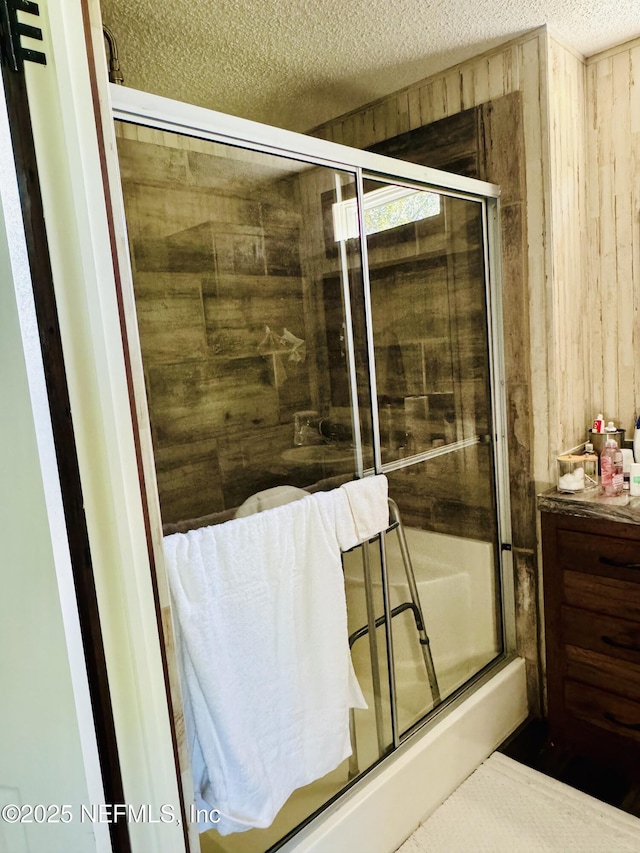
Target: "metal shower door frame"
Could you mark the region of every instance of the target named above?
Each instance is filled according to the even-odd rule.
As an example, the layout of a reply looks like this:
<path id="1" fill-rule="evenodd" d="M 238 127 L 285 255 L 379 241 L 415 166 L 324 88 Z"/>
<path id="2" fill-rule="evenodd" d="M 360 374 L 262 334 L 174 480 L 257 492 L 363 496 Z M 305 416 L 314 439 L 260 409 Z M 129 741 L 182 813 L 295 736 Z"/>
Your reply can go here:
<path id="1" fill-rule="evenodd" d="M 390 471 L 461 449 L 478 439 L 469 439 L 418 454 L 409 459 L 382 464 L 376 384 L 371 298 L 363 204 L 364 180 L 392 183 L 479 203 L 482 209 L 485 290 L 490 371 L 490 392 L 493 418 L 494 476 L 496 495 L 500 576 L 500 611 L 504 655 L 515 651 L 515 609 L 511 538 L 506 422 L 504 355 L 502 325 L 499 205 L 500 189 L 493 184 L 276 128 L 110 83 L 112 115 L 115 120 L 282 157 L 316 166 L 323 166 L 353 175 L 356 182 L 365 314 L 373 438 L 374 469 L 364 470 L 357 391 L 349 282 L 346 265 L 341 276 L 347 330 L 348 356 L 355 435 L 357 477 Z M 390 603 L 384 543 L 380 536 L 380 552 L 391 704 L 393 747 L 399 746 Z M 148 441 L 142 449 L 143 461 L 149 487 L 154 491 L 149 504 L 159 516 L 150 523 L 156 563 L 162 560 L 161 524 L 152 449 Z M 133 286 L 130 258 L 126 257 L 122 286 L 129 291 L 128 302 L 133 305 Z M 135 390 L 142 396 L 138 407 L 139 416 L 149 419 L 143 385 Z M 119 186 L 115 207 L 122 217 L 122 229 L 126 233 L 122 190 Z M 131 343 L 140 352 L 137 330 L 129 326 Z"/>
<path id="2" fill-rule="evenodd" d="M 390 173 L 381 174 L 357 166 L 357 181 L 358 217 L 362 266 L 374 464 L 373 468 L 358 475 L 385 473 L 410 467 L 416 464 L 458 451 L 478 443 L 478 437 L 465 439 L 383 464 L 378 403 L 371 287 L 364 210 L 364 181 L 368 180 L 424 191 L 434 191 L 443 196 L 479 204 L 482 226 L 484 286 L 487 311 L 487 328 L 494 455 L 494 475 L 500 591 L 500 619 L 503 653 L 515 649 L 515 624 L 513 568 L 511 554 L 511 535 L 507 445 L 506 440 L 506 415 L 504 357 L 502 330 L 501 251 L 500 234 L 499 195 L 492 192 L 483 195 L 463 190 L 466 182 L 468 190 L 477 189 L 478 180 L 464 178 L 446 192 L 442 187 L 410 181 L 406 175 L 398 179 Z M 385 538 L 380 534 L 379 541 L 389 681 L 393 747 L 397 747 L 402 739 L 398 723 L 397 691 L 395 681 L 395 665 Z M 485 185 L 493 190 L 495 185 Z"/>

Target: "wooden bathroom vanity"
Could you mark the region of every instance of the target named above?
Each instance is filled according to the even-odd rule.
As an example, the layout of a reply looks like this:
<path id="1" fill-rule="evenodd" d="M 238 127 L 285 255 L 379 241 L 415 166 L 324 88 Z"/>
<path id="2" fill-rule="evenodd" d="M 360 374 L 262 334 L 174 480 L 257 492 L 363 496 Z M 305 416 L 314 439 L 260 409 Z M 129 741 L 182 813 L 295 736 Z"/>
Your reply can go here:
<path id="1" fill-rule="evenodd" d="M 640 757 L 640 498 L 605 498 L 597 494 L 562 495 L 554 490 L 538 497 L 542 523 L 542 534 L 549 729 L 551 740 L 559 746 L 571 748 L 583 755 L 627 765 L 636 765 Z"/>

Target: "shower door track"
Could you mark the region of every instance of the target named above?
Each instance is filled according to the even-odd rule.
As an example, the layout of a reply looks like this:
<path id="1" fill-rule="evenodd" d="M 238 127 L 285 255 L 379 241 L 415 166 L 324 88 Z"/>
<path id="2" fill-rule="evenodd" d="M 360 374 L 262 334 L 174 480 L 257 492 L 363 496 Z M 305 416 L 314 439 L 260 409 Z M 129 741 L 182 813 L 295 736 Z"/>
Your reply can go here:
<path id="1" fill-rule="evenodd" d="M 408 187 L 436 189 L 452 197 L 478 201 L 483 198 L 499 199 L 501 189 L 494 184 L 391 158 L 364 150 L 351 148 L 340 144 L 247 120 L 118 85 L 109 84 L 113 119 L 171 132 L 287 157 L 292 159 L 355 173 L 358 167 L 362 169 L 364 178 L 391 178 Z"/>

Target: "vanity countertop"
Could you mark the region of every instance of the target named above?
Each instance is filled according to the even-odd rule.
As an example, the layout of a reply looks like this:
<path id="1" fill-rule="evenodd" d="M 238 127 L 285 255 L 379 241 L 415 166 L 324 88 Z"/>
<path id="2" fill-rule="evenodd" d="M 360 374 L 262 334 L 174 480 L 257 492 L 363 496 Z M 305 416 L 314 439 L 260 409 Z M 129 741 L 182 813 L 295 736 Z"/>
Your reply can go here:
<path id="1" fill-rule="evenodd" d="M 553 488 L 537 496 L 537 504 L 540 511 L 634 524 L 640 525 L 640 497 L 630 497 L 628 491 L 617 497 L 605 497 L 600 488 L 576 493 L 563 493 Z"/>

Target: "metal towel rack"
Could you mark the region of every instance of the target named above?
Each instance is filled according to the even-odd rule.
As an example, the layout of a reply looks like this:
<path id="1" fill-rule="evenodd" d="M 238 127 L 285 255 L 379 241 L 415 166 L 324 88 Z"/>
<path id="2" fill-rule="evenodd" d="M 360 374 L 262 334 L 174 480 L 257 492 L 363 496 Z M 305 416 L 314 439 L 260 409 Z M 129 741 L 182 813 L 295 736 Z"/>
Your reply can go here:
<path id="1" fill-rule="evenodd" d="M 412 612 L 434 705 L 438 705 L 441 701 L 440 693 L 424 617 L 421 606 L 414 572 L 398 506 L 392 499 L 388 499 L 391 524 L 380 535 L 381 546 L 384 550 L 384 537 L 393 531 L 397 533 L 402 560 L 409 590 L 410 600 L 400 604 L 390 610 L 391 619 L 408 610 Z M 349 637 L 350 649 L 360 639 L 365 636 L 369 637 L 374 708 L 379 756 L 383 755 L 387 748 L 384 737 L 380 673 L 376 629 L 386 623 L 386 616 L 375 617 L 369 548 L 375 538 L 355 546 L 350 552 L 361 548 L 367 618 L 367 624 L 352 632 Z M 349 760 L 349 778 L 355 777 L 359 772 L 354 709 L 350 711 L 350 727 L 352 754 Z M 391 702 L 396 702 L 393 694 Z"/>
<path id="2" fill-rule="evenodd" d="M 434 705 L 440 704 L 441 698 L 416 582 L 405 533 L 398 507 L 393 499 L 388 499 L 390 522 L 389 526 L 380 533 L 381 559 L 386 567 L 384 543 L 387 534 L 396 531 L 411 600 L 402 603 L 391 609 L 388 605 L 388 598 L 385 592 L 385 612 L 389 612 L 391 619 L 407 611 L 412 612 Z M 362 557 L 367 618 L 367 624 L 352 632 L 349 638 L 349 648 L 366 635 L 369 639 L 375 719 L 379 757 L 388 749 L 384 736 L 381 680 L 376 629 L 384 625 L 386 621 L 385 615 L 376 618 L 374 602 L 369 549 L 371 544 L 379 539 L 377 535 L 370 540 L 353 547 L 350 551 L 361 549 Z M 200 527 L 231 520 L 235 515 L 235 510 L 228 510 L 224 512 L 163 526 L 164 535 L 196 529 Z M 349 777 L 353 778 L 359 773 L 354 709 L 350 711 L 350 729 L 352 752 L 349 762 Z M 396 719 L 395 691 L 392 674 L 390 685 L 392 708 L 392 719 Z M 394 746 L 399 741 L 394 723 Z"/>

